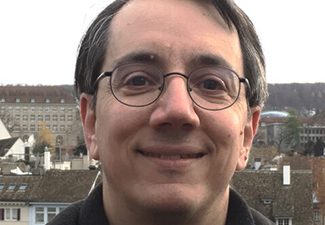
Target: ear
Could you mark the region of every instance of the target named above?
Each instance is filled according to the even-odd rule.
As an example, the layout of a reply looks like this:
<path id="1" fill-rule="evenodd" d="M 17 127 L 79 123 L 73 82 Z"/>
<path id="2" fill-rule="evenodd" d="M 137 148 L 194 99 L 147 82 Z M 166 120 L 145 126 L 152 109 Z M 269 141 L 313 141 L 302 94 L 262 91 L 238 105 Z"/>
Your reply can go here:
<path id="1" fill-rule="evenodd" d="M 258 128 L 259 121 L 261 109 L 257 106 L 255 107 L 251 107 L 249 111 L 250 115 L 248 115 L 246 124 L 245 126 L 243 135 L 244 135 L 243 139 L 243 143 L 240 152 L 236 168 L 236 171 L 240 171 L 244 169 L 246 166 L 248 160 L 250 149 L 252 145 L 253 140 Z"/>
<path id="2" fill-rule="evenodd" d="M 94 109 L 92 107 L 92 103 L 93 95 L 82 93 L 80 97 L 80 113 L 83 125 L 84 134 L 86 145 L 90 153 L 91 158 L 98 160 L 99 158 L 97 141 L 96 134 L 96 117 Z"/>

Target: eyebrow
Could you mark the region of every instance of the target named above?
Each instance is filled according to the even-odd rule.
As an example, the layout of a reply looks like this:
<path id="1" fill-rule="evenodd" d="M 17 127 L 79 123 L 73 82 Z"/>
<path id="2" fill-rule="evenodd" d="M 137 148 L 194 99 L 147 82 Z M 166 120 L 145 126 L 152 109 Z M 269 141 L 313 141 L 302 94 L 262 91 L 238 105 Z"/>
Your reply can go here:
<path id="1" fill-rule="evenodd" d="M 133 63 L 145 63 L 156 64 L 160 62 L 161 61 L 159 56 L 157 54 L 150 52 L 143 51 L 139 51 L 137 52 L 133 52 L 129 54 L 127 54 L 115 60 L 114 59 L 113 65 L 114 63 L 114 67 L 119 66 L 124 64 Z"/>
<path id="2" fill-rule="evenodd" d="M 199 54 L 191 60 L 191 64 L 203 66 L 220 66 L 232 69 L 232 67 L 230 63 L 225 59 L 221 56 L 217 54 Z"/>
<path id="3" fill-rule="evenodd" d="M 115 60 L 114 60 L 113 64 L 114 68 L 121 65 L 132 63 L 141 63 L 154 65 L 158 66 L 160 65 L 164 65 L 164 62 L 162 58 L 157 54 L 152 52 L 146 51 L 136 51 L 131 53 L 130 53 L 123 56 Z M 227 68 L 232 69 L 231 65 L 225 58 L 218 54 L 202 53 L 197 53 L 199 54 L 194 54 L 188 58 L 190 58 L 190 61 L 185 64 L 196 67 L 209 66 L 219 66 Z"/>

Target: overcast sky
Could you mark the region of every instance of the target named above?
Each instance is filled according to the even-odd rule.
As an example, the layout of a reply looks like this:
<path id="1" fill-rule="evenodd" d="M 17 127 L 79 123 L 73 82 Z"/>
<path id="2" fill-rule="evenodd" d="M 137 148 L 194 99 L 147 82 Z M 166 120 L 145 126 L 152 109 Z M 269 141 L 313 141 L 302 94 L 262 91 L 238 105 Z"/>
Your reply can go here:
<path id="1" fill-rule="evenodd" d="M 0 0 L 0 84 L 56 85 L 65 84 L 73 84 L 74 65 L 79 41 L 86 28 L 97 13 L 107 4 L 112 1 L 94 0 L 9 0 Z M 325 32 L 320 28 L 325 26 L 325 0 L 312 0 L 308 1 L 298 0 L 236 0 L 237 4 L 248 14 L 255 25 L 265 53 L 267 65 L 267 79 L 268 83 L 315 82 L 325 82 L 324 56 L 325 50 Z"/>

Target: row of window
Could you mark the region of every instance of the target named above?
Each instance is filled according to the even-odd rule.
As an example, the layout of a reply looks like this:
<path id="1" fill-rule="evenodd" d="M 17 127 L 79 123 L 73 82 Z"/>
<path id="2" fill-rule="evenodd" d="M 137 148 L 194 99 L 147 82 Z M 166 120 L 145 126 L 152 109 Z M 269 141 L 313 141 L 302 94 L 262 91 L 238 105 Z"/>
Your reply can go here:
<path id="1" fill-rule="evenodd" d="M 36 207 L 35 210 L 35 222 L 38 223 L 46 223 L 50 221 L 60 212 L 65 208 L 63 207 Z"/>
<path id="2" fill-rule="evenodd" d="M 323 129 L 304 129 L 306 130 L 302 130 L 301 133 L 302 134 L 325 134 L 325 130 Z"/>
<path id="3" fill-rule="evenodd" d="M 19 221 L 20 219 L 20 208 L 0 208 L 0 221 Z"/>
<path id="4" fill-rule="evenodd" d="M 43 106 L 35 107 L 34 106 L 28 107 L 27 106 L 21 107 L 20 106 L 14 107 L 10 106 L 6 108 L 5 106 L 1 106 L 0 111 L 2 113 L 3 113 L 7 110 L 6 109 L 10 112 L 14 112 L 12 111 L 19 112 L 26 112 L 31 111 L 33 112 L 37 110 L 39 112 L 50 112 L 50 111 L 54 112 L 58 112 L 59 109 L 60 111 L 61 112 L 71 112 L 73 111 L 73 107 L 59 107 L 61 108 L 55 107 L 41 107 Z"/>
<path id="5" fill-rule="evenodd" d="M 14 191 L 17 185 L 14 183 L 10 183 L 7 189 L 7 190 L 12 191 Z M 25 183 L 21 184 L 20 183 L 18 190 L 22 191 L 26 190 L 27 186 L 27 184 Z M 0 191 L 4 190 L 5 189 L 5 185 L 4 183 L 0 183 Z"/>
<path id="6" fill-rule="evenodd" d="M 301 137 L 300 140 L 300 142 L 304 143 L 308 143 L 306 142 L 311 141 L 316 142 L 318 140 L 323 140 L 323 138 L 321 137 Z"/>
<path id="7" fill-rule="evenodd" d="M 30 103 L 36 103 L 36 99 L 34 98 L 30 98 Z M 46 98 L 44 102 L 47 103 L 51 103 L 51 99 L 50 98 Z M 4 103 L 6 102 L 6 98 L 2 97 L 0 101 L 0 102 Z M 20 103 L 21 101 L 21 99 L 20 98 L 16 98 L 15 101 L 16 103 Z M 64 104 L 65 103 L 65 99 L 63 98 L 61 98 L 60 101 L 61 104 Z"/>
<path id="8" fill-rule="evenodd" d="M 29 125 L 25 124 L 26 125 L 15 125 L 14 130 L 18 132 L 21 131 L 32 131 L 32 132 L 36 131 L 40 131 L 41 127 L 41 125 L 37 125 L 33 124 Z M 46 126 L 45 124 L 46 129 L 51 130 L 53 131 L 51 132 L 55 132 L 59 131 L 61 132 L 68 131 L 72 131 L 72 125 L 63 125 L 57 126 L 59 125 L 52 125 L 52 126 L 47 124 Z"/>
<path id="9" fill-rule="evenodd" d="M 28 121 L 32 122 L 36 121 L 36 115 L 33 114 L 29 116 L 29 115 L 22 115 L 17 114 L 14 119 L 15 119 L 16 122 L 23 120 L 21 121 Z M 52 120 L 53 122 L 57 122 L 58 120 L 62 122 L 68 121 L 72 121 L 73 120 L 73 116 L 71 115 L 66 115 L 68 116 L 62 115 L 52 115 Z M 46 121 L 48 122 L 51 121 L 51 115 L 37 115 L 37 121 L 41 122 L 45 120 Z"/>

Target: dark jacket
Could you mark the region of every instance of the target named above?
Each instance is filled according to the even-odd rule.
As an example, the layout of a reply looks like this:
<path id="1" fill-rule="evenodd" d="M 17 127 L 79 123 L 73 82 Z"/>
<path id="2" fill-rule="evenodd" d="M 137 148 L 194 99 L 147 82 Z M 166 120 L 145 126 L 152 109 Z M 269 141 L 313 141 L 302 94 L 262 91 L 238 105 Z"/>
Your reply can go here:
<path id="1" fill-rule="evenodd" d="M 71 205 L 64 210 L 59 214 L 51 221 L 46 225 L 91 225 L 89 224 L 98 225 L 110 225 L 105 215 L 103 207 L 102 198 L 102 183 L 84 200 L 75 203 Z M 249 207 L 239 195 L 235 191 L 231 189 L 230 192 L 229 206 L 226 225 L 274 225 L 274 223 L 269 220 L 261 214 L 255 210 Z"/>

